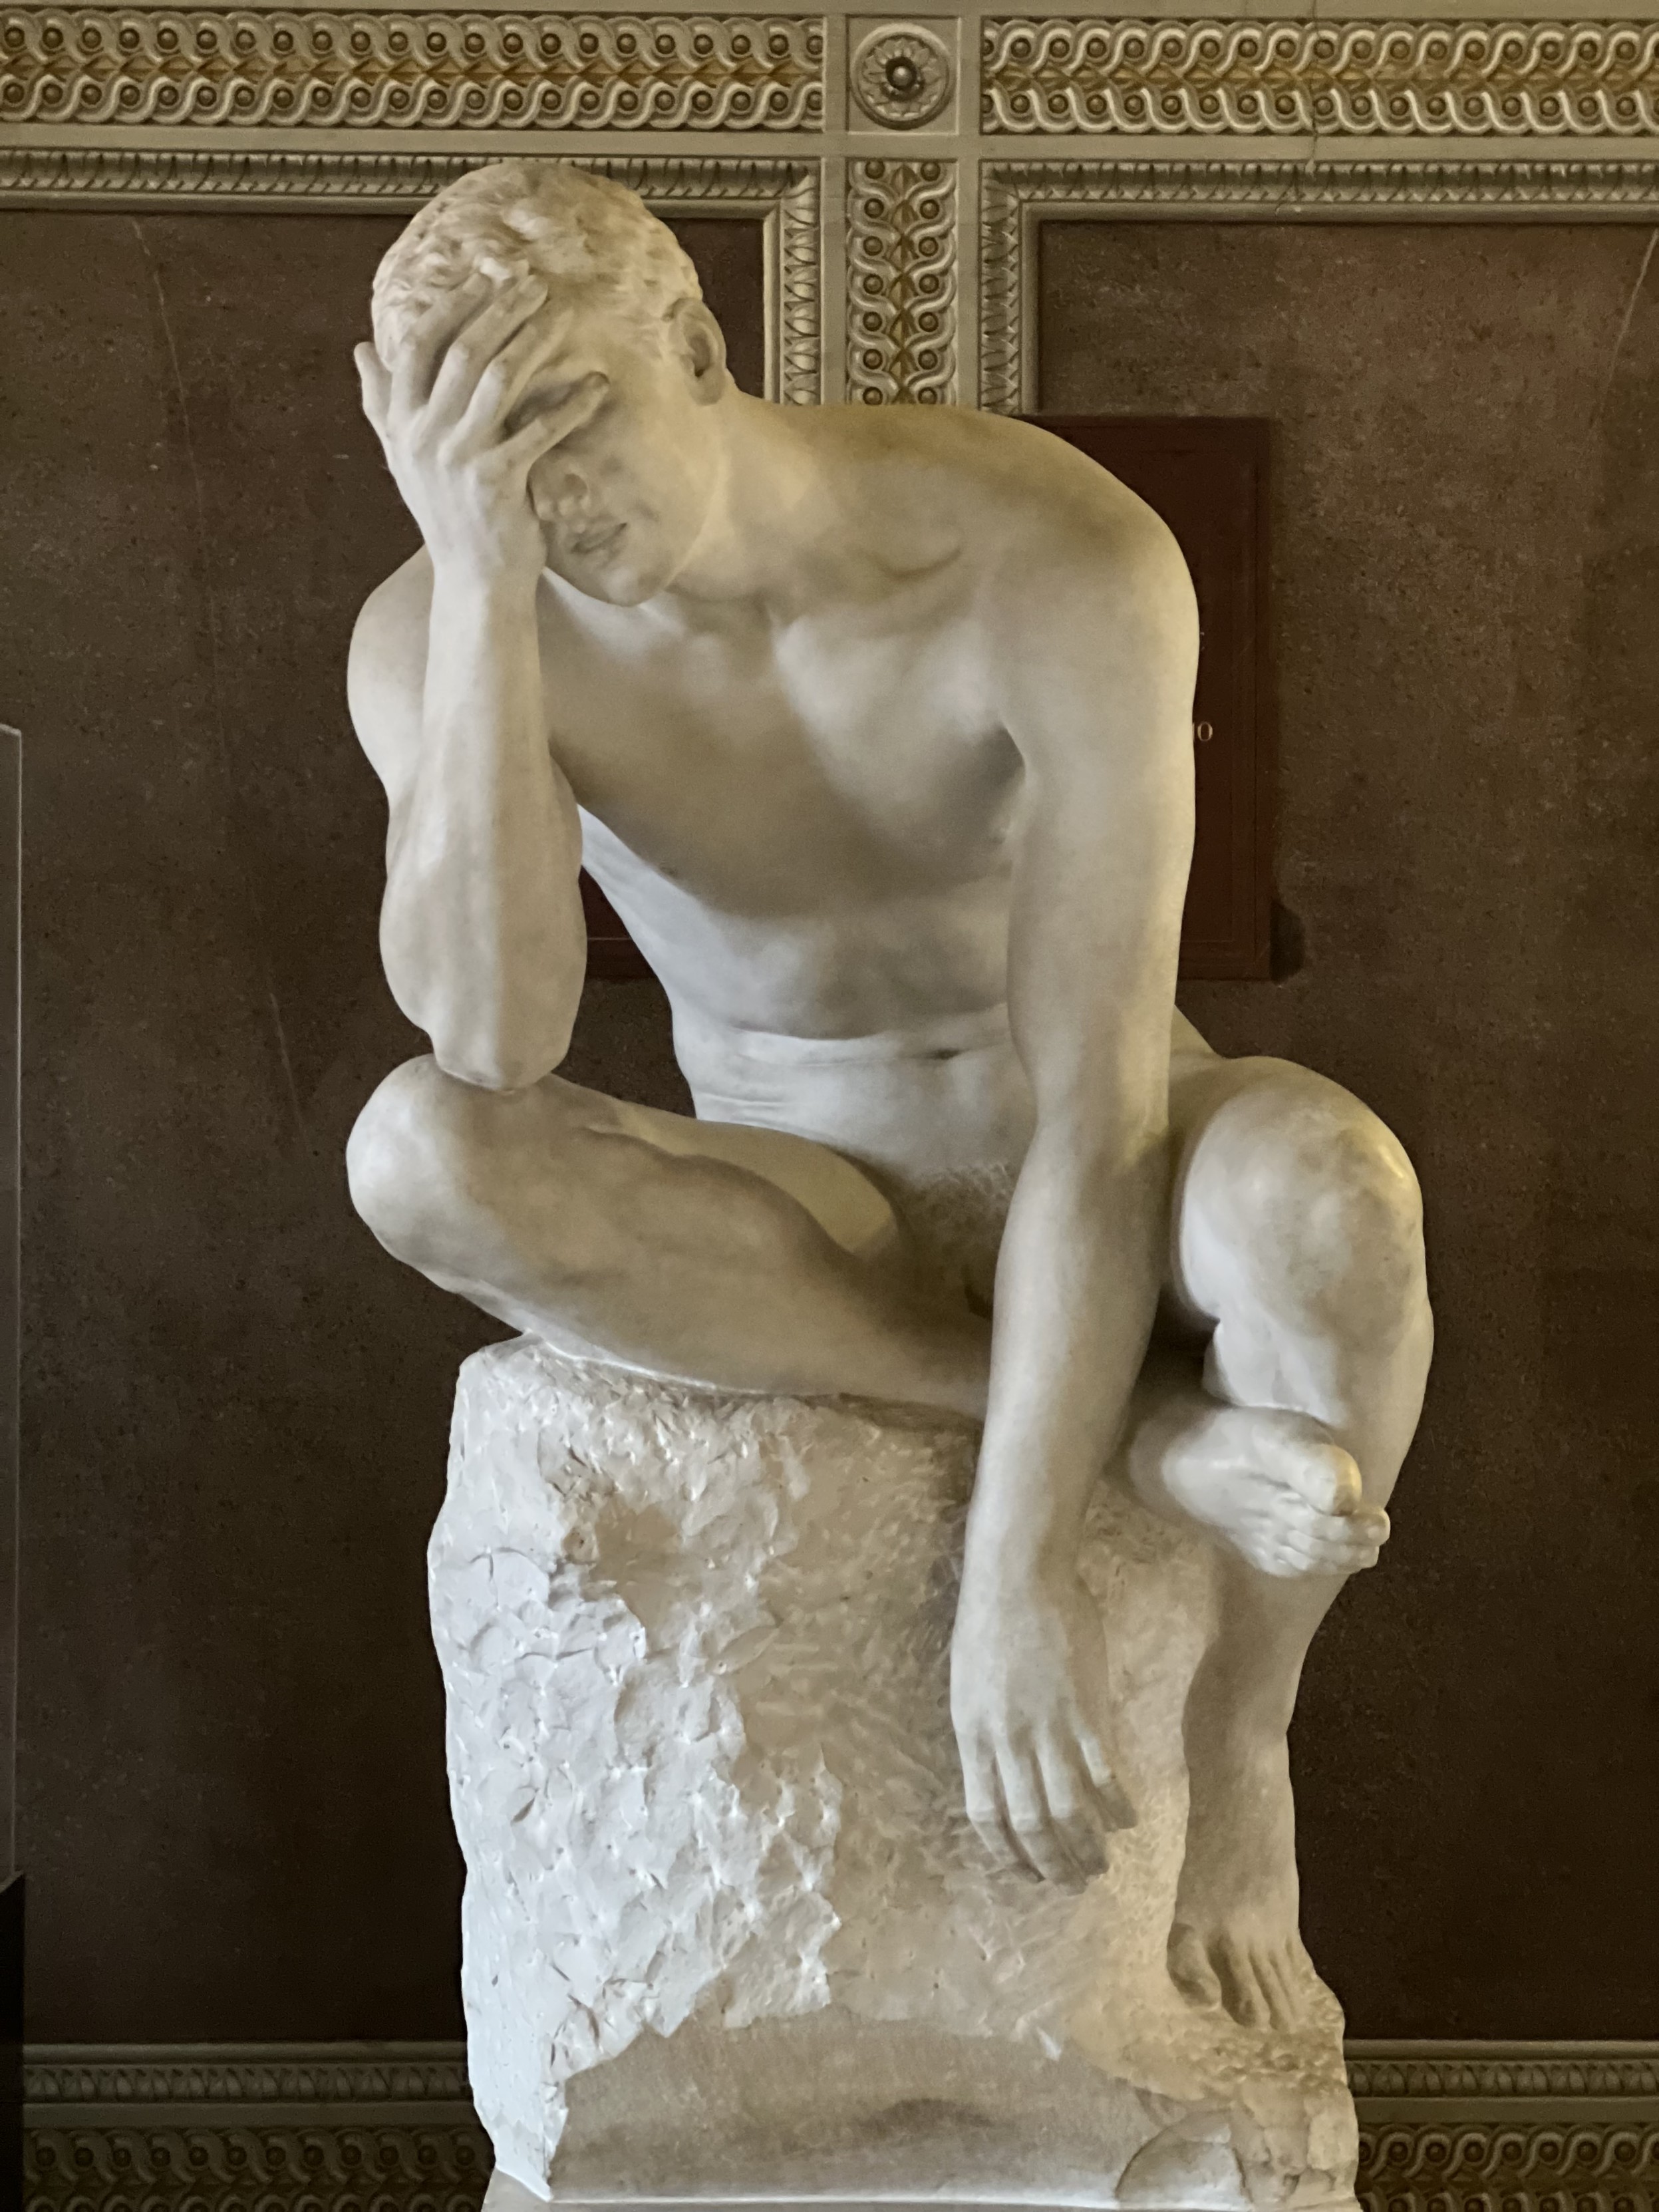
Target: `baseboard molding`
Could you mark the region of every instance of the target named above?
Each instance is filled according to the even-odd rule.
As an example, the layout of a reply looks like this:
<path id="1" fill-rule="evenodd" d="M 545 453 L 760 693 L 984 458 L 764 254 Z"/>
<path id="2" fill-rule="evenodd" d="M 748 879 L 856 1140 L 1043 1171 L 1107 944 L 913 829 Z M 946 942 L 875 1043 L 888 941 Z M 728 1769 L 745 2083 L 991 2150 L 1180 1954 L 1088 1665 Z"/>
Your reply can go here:
<path id="1" fill-rule="evenodd" d="M 490 2167 L 489 2149 L 470 2104 L 461 2045 L 405 2043 L 258 2045 L 32 2046 L 25 2067 L 27 2212 L 476 2212 Z M 1348 2058 L 1363 2137 L 1358 2194 L 1368 2212 L 1659 2212 L 1659 2044 L 1352 2042 Z"/>

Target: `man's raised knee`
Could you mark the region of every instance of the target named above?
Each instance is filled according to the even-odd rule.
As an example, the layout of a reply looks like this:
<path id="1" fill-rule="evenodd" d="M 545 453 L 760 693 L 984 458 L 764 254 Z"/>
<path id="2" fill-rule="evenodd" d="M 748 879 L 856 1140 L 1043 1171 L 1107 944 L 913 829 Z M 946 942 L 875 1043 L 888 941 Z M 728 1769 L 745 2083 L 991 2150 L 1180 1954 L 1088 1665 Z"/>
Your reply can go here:
<path id="1" fill-rule="evenodd" d="M 1411 1318 L 1423 1297 L 1422 1205 L 1417 1179 L 1402 1146 L 1379 1118 L 1335 1086 L 1322 1086 L 1293 1104 L 1288 1116 L 1279 1158 L 1267 1167 L 1268 1179 L 1278 1185 L 1279 1227 L 1292 1292 L 1303 1295 L 1310 1307 L 1336 1304 L 1382 1335 Z"/>
<path id="2" fill-rule="evenodd" d="M 1387 1337 L 1425 1310 L 1420 1191 L 1403 1146 L 1376 1115 L 1334 1085 L 1305 1076 L 1293 1082 L 1266 1084 L 1235 1096 L 1218 1115 L 1214 1133 L 1226 1138 L 1213 1164 L 1227 1188 L 1215 1195 L 1231 1224 L 1231 1243 L 1268 1304 L 1289 1301 L 1305 1315 L 1322 1314 Z"/>
<path id="3" fill-rule="evenodd" d="M 497 1097 L 447 1076 L 429 1054 L 405 1061 L 383 1081 L 361 1112 L 347 1146 L 348 1182 L 355 1208 L 383 1245 L 411 1265 L 422 1267 L 441 1262 L 460 1218 L 474 1201 L 477 1183 L 477 1162 L 490 1140 L 488 1124 L 499 1108 Z"/>

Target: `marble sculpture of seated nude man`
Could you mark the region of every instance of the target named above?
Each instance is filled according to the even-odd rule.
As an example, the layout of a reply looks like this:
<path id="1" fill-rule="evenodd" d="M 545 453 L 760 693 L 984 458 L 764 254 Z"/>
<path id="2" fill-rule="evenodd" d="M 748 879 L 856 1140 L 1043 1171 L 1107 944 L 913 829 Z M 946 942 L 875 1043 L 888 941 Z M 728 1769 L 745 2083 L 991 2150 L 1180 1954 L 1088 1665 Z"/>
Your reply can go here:
<path id="1" fill-rule="evenodd" d="M 1307 1644 L 1346 1577 L 1377 1559 L 1388 1498 L 1419 1416 L 1431 1344 L 1417 1184 L 1398 1141 L 1366 1108 L 1322 1076 L 1277 1060 L 1214 1055 L 1173 1003 L 1194 807 L 1190 719 L 1199 632 L 1190 579 L 1167 527 L 1097 465 L 1036 428 L 960 410 L 781 407 L 739 392 L 689 258 L 630 192 L 561 165 L 505 163 L 467 175 L 423 210 L 382 264 L 360 368 L 365 407 L 425 545 L 368 599 L 352 645 L 350 709 L 391 805 L 381 948 L 391 990 L 433 1049 L 392 1073 L 365 1109 L 349 1146 L 354 1202 L 386 1247 L 437 1283 L 564 1351 L 734 1391 L 900 1401 L 983 1422 L 952 1650 L 952 1704 L 969 1814 L 992 1854 L 1060 1884 L 1086 1881 L 1133 1808 L 1115 1776 L 1099 1621 L 1073 1566 L 1088 1494 L 1111 1461 L 1154 1511 L 1200 1525 L 1224 1555 L 1219 1626 L 1188 1700 L 1190 1820 L 1168 1963 L 1184 1996 L 1251 2026 L 1294 2026 L 1312 1976 L 1298 1938 L 1286 1729 Z M 615 1101 L 560 1077 L 584 985 L 583 860 L 611 896 L 666 991 L 696 1119 Z M 918 1264 L 905 1194 L 943 1176 L 999 1172 L 1013 1189 L 994 1272 L 954 1283 Z"/>

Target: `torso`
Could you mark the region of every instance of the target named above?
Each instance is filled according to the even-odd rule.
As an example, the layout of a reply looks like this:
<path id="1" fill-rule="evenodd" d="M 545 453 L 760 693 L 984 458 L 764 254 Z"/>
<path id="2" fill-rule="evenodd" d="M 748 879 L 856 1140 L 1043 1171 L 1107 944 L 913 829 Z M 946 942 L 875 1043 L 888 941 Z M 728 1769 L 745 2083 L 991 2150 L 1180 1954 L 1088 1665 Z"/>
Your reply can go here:
<path id="1" fill-rule="evenodd" d="M 1006 1014 L 1009 894 L 1024 778 L 1020 757 L 998 715 L 984 612 L 1010 476 L 1001 425 L 961 415 L 876 426 L 854 409 L 813 410 L 801 434 L 834 442 L 853 550 L 792 623 L 775 629 L 751 610 L 611 607 L 545 575 L 540 623 L 551 748 L 582 809 L 586 861 L 663 983 L 673 1009 L 677 1051 L 702 1117 L 793 1129 L 902 1171 L 919 1144 L 939 1171 L 1018 1161 L 1029 1137 L 1032 1108 Z"/>
<path id="2" fill-rule="evenodd" d="M 939 1140 L 975 1154 L 1022 1148 L 1029 1111 L 1005 1016 L 1010 845 L 1023 781 L 1019 757 L 991 710 L 972 617 L 977 580 L 957 533 L 933 528 L 894 548 L 876 589 L 854 587 L 778 631 L 750 614 L 687 632 L 650 610 L 611 610 L 547 579 L 542 628 L 554 751 L 583 808 L 586 860 L 663 982 L 675 1012 L 677 1048 L 703 1116 L 799 1128 L 866 1155 L 890 1152 L 899 1125 L 920 1116 Z"/>

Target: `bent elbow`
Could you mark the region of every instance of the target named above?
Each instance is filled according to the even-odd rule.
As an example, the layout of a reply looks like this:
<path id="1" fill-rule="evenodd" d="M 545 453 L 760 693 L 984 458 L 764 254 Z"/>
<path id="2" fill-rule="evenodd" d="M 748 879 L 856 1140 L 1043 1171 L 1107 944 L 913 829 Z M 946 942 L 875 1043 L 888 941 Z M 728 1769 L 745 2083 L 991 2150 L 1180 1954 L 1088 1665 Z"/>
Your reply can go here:
<path id="1" fill-rule="evenodd" d="M 559 1067 L 568 1053 L 579 997 L 567 1007 L 547 1005 L 535 1010 L 507 1011 L 481 1006 L 404 1006 L 404 1011 L 430 1038 L 434 1059 L 447 1075 L 474 1087 L 499 1093 L 530 1089 Z"/>
<path id="2" fill-rule="evenodd" d="M 437 1065 L 456 1080 L 493 1092 L 529 1089 L 560 1066 L 568 1054 L 581 994 L 583 967 L 551 977 L 538 977 L 530 991 L 517 988 L 513 979 L 483 974 L 462 975 L 433 963 L 397 959 L 387 945 L 384 964 L 393 997 L 408 1019 L 428 1035 Z"/>
<path id="3" fill-rule="evenodd" d="M 509 1059 L 506 1056 L 453 1052 L 434 1045 L 434 1058 L 445 1074 L 473 1087 L 501 1094 L 529 1089 L 551 1073 L 558 1063 L 556 1059 L 544 1060 L 528 1055 Z"/>
<path id="4" fill-rule="evenodd" d="M 553 1073 L 563 1060 L 570 1046 L 570 1025 L 565 1025 L 558 1034 L 481 1038 L 474 1029 L 469 1034 L 444 1036 L 429 1030 L 436 1064 L 447 1074 L 474 1087 L 495 1092 L 509 1092 L 529 1089 Z"/>

